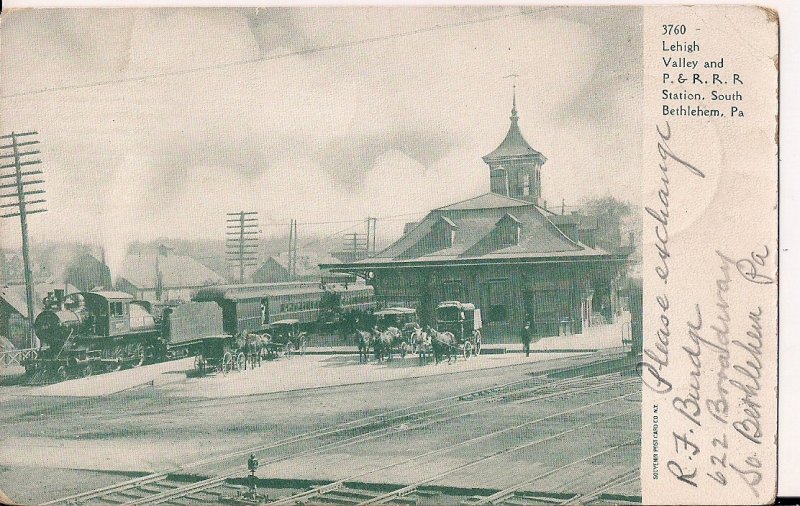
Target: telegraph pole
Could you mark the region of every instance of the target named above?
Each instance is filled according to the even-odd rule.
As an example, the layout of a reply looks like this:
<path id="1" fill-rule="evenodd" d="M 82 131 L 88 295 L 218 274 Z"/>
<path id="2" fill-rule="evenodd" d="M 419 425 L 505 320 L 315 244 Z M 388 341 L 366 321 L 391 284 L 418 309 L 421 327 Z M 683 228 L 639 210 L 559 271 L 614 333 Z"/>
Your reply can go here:
<path id="1" fill-rule="evenodd" d="M 287 268 L 290 279 L 296 276 L 297 246 L 297 219 L 291 219 L 290 223 L 289 246 L 287 264 Z"/>
<path id="2" fill-rule="evenodd" d="M 368 220 L 368 227 L 367 242 L 368 256 L 374 256 L 376 252 L 376 229 L 378 218 L 370 217 Z M 369 244 L 371 239 L 371 245 Z M 371 255 L 370 252 L 370 248 L 371 250 Z"/>
<path id="3" fill-rule="evenodd" d="M 0 160 L 14 159 L 12 163 L 0 162 L 0 190 L 12 189 L 12 191 L 0 194 L 0 199 L 11 199 L 11 202 L 0 204 L 1 209 L 13 208 L 15 212 L 0 215 L 0 218 L 9 218 L 19 216 L 22 236 L 22 248 L 28 319 L 27 333 L 31 348 L 35 347 L 33 326 L 34 320 L 34 288 L 30 263 L 30 250 L 27 219 L 28 215 L 45 212 L 43 207 L 34 207 L 47 201 L 41 198 L 27 199 L 28 196 L 45 194 L 43 189 L 33 189 L 32 185 L 44 183 L 42 179 L 29 179 L 30 176 L 42 175 L 42 170 L 30 170 L 24 171 L 23 167 L 40 164 L 42 160 L 26 158 L 32 156 L 39 155 L 40 151 L 36 149 L 26 150 L 20 149 L 39 144 L 32 136 L 39 135 L 34 131 L 30 132 L 14 133 L 0 136 L 0 143 L 11 142 L 0 146 Z M 7 173 L 6 169 L 14 169 Z M 11 183 L 4 182 L 11 179 Z"/>
<path id="4" fill-rule="evenodd" d="M 367 231 L 366 235 L 367 253 L 367 257 L 371 256 L 370 255 L 369 252 L 371 241 L 372 222 L 373 218 L 368 216 L 367 221 Z"/>
<path id="5" fill-rule="evenodd" d="M 298 239 L 298 234 L 297 227 L 298 223 L 296 219 L 294 221 L 294 231 L 293 236 L 294 242 L 292 254 L 292 275 L 294 278 L 297 274 L 297 269 Z"/>
<path id="6" fill-rule="evenodd" d="M 345 251 L 351 251 L 355 261 L 361 258 L 362 251 L 365 257 L 369 249 L 369 239 L 365 234 L 355 233 L 344 234 L 344 245 Z"/>
<path id="7" fill-rule="evenodd" d="M 258 221 L 257 212 L 249 212 L 242 211 L 233 213 L 226 213 L 226 253 L 230 264 L 239 266 L 239 284 L 244 283 L 244 273 L 245 267 L 257 265 L 257 259 L 258 237 L 253 237 L 259 235 Z"/>

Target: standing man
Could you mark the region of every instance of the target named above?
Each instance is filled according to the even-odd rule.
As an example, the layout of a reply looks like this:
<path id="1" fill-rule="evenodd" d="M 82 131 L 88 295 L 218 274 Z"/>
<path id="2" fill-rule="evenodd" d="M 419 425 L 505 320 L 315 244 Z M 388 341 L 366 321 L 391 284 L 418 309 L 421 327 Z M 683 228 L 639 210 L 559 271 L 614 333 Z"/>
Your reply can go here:
<path id="1" fill-rule="evenodd" d="M 530 322 L 526 319 L 521 330 L 520 335 L 522 341 L 523 347 L 526 357 L 529 357 L 530 353 L 530 344 L 532 339 Z"/>

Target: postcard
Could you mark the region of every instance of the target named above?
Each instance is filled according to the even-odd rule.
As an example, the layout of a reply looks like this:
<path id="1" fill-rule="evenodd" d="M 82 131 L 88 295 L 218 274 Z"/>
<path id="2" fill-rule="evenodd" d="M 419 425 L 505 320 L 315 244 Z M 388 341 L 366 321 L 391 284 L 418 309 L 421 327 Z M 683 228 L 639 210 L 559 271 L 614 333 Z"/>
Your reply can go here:
<path id="1" fill-rule="evenodd" d="M 0 21 L 0 503 L 73 505 L 328 504 L 349 505 L 770 504 L 777 494 L 778 127 L 779 13 L 755 6 L 393 7 L 42 9 L 6 10 Z"/>

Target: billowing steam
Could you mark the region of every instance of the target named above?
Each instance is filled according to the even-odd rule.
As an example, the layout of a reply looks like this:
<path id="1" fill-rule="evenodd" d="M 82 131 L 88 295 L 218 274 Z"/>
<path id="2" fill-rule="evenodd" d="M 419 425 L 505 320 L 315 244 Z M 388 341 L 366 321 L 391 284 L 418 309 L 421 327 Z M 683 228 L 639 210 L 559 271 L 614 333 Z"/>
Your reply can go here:
<path id="1" fill-rule="evenodd" d="M 118 279 L 122 275 L 129 244 L 133 241 L 140 239 L 140 223 L 142 216 L 142 198 L 148 194 L 149 190 L 148 178 L 142 177 L 144 163 L 140 160 L 134 160 L 132 156 L 127 156 L 122 163 L 112 171 L 108 172 L 109 179 L 104 191 L 104 203 L 101 207 L 102 211 L 98 217 L 101 234 L 101 242 L 104 249 L 106 263 L 111 271 L 112 282 L 116 286 Z"/>

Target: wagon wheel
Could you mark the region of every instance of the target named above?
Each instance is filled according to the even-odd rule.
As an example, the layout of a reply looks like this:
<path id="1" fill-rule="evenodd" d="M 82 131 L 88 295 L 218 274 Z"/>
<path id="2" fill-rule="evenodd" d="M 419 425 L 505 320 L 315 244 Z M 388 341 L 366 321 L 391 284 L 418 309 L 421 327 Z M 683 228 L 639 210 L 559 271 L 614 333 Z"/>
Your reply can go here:
<path id="1" fill-rule="evenodd" d="M 296 352 L 295 346 L 293 342 L 289 341 L 286 345 L 285 350 L 287 357 L 291 357 L 292 354 Z"/>
<path id="2" fill-rule="evenodd" d="M 300 343 L 299 352 L 301 356 L 305 354 L 306 350 L 306 341 L 304 337 L 302 339 L 301 337 Z"/>
<path id="3" fill-rule="evenodd" d="M 234 366 L 234 358 L 230 352 L 225 352 L 222 359 L 222 367 L 221 365 L 223 375 L 227 375 L 230 371 L 231 372 Z"/>
<path id="4" fill-rule="evenodd" d="M 246 370 L 246 365 L 247 359 L 246 355 L 242 352 L 239 352 L 236 357 L 236 362 L 235 366 L 237 371 L 241 371 Z"/>
<path id="5" fill-rule="evenodd" d="M 401 358 L 405 358 L 408 352 L 408 345 L 404 340 L 400 345 L 399 349 L 400 349 Z"/>
<path id="6" fill-rule="evenodd" d="M 476 331 L 475 340 L 475 354 L 476 356 L 480 355 L 481 351 L 481 345 L 482 337 L 480 331 Z"/>
<path id="7" fill-rule="evenodd" d="M 57 381 L 65 381 L 69 379 L 69 373 L 67 367 L 63 365 L 59 366 L 55 373 L 55 377 Z"/>
<path id="8" fill-rule="evenodd" d="M 463 354 L 465 359 L 467 359 L 471 357 L 473 353 L 473 346 L 471 342 L 470 341 L 466 341 L 464 345 L 464 349 Z"/>
<path id="9" fill-rule="evenodd" d="M 194 368 L 200 375 L 204 374 L 205 367 L 205 363 L 204 358 L 202 354 L 199 354 L 195 356 L 194 364 Z"/>

